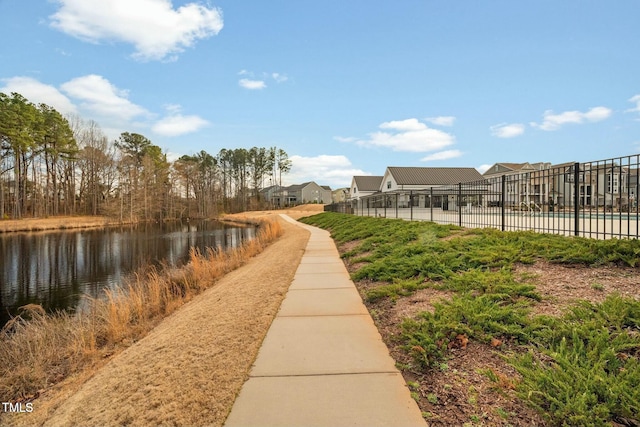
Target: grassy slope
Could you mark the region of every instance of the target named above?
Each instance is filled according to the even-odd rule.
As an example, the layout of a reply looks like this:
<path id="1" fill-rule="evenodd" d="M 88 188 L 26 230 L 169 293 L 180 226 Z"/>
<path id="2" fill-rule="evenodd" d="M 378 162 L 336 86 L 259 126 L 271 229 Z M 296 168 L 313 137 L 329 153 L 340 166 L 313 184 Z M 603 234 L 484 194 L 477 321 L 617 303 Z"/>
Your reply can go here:
<path id="1" fill-rule="evenodd" d="M 639 422 L 640 398 L 640 302 L 633 299 L 611 296 L 601 304 L 581 303 L 559 318 L 530 315 L 530 309 L 540 298 L 534 286 L 514 277 L 513 266 L 518 263 L 533 263 L 542 258 L 553 263 L 595 265 L 615 264 L 635 267 L 640 259 L 640 242 L 636 240 L 617 240 L 601 241 L 524 232 L 501 232 L 494 230 L 465 230 L 452 226 L 324 213 L 302 221 L 328 229 L 338 243 L 350 243 L 351 250 L 343 255 L 352 263 L 362 265 L 353 276 L 354 280 L 370 279 L 384 284 L 369 288 L 364 296 L 368 299 L 397 298 L 427 287 L 454 292 L 451 300 L 434 304 L 435 312 L 423 312 L 416 318 L 406 320 L 402 325 L 404 348 L 413 358 L 416 369 L 429 370 L 446 358 L 450 347 L 460 336 L 482 342 L 494 340 L 511 343 L 508 348 L 519 350 L 505 355 L 522 376 L 518 389 L 520 397 L 539 410 L 552 425 L 602 425 L 614 421 L 624 423 Z"/>

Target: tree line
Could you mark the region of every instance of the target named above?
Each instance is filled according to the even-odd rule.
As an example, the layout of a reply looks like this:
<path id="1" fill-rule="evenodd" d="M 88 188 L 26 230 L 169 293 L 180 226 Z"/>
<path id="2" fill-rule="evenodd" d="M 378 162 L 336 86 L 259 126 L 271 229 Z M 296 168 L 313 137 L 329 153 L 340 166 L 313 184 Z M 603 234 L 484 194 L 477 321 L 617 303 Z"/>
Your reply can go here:
<path id="1" fill-rule="evenodd" d="M 144 135 L 124 131 L 116 141 L 110 141 L 97 123 L 74 116 L 66 117 L 47 104 L 34 104 L 18 93 L 0 94 L 0 218 L 42 217 L 60 215 L 107 215 L 125 221 L 163 220 L 189 217 L 211 217 L 223 212 L 235 212 L 268 206 L 269 201 L 262 198 L 260 192 L 266 185 L 281 185 L 282 175 L 290 171 L 291 163 L 286 152 L 276 147 L 255 147 L 248 149 L 221 149 L 215 156 L 203 150 L 193 155 L 184 155 L 173 162 L 167 161 L 167 154 Z"/>

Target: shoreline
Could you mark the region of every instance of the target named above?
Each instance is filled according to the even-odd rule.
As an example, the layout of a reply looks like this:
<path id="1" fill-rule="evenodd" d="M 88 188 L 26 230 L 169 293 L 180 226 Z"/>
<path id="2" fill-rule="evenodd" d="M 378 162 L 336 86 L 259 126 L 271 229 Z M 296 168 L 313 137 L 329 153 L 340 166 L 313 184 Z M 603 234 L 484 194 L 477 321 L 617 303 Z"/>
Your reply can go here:
<path id="1" fill-rule="evenodd" d="M 123 351 L 96 363 L 97 366 L 76 374 L 47 390 L 33 402 L 34 413 L 0 416 L 1 423 L 12 425 L 86 424 L 91 425 L 118 425 L 126 421 L 141 424 L 163 424 L 171 421 L 186 425 L 222 425 L 249 370 L 263 338 L 289 286 L 309 235 L 302 228 L 279 220 L 286 233 L 241 267 L 221 277 L 216 284 L 162 320 L 143 338 L 129 343 Z M 256 211 L 233 215 L 241 222 L 274 217 L 275 212 Z M 318 211 L 303 210 L 283 212 L 295 217 L 308 216 Z M 154 383 L 153 390 L 143 384 Z M 106 410 L 115 402 L 119 403 L 111 410 Z"/>
<path id="2" fill-rule="evenodd" d="M 0 220 L 0 234 L 16 232 L 33 232 L 78 229 L 108 227 L 143 223 L 146 221 L 121 221 L 110 217 L 98 215 L 98 216 L 85 215 L 81 216 L 58 216 L 35 218 L 11 219 Z M 212 220 L 245 225 L 250 224 L 255 225 L 257 221 L 248 218 L 256 215 L 260 216 L 266 212 L 283 212 L 290 211 L 299 212 L 294 208 L 289 210 L 275 211 L 249 211 L 231 214 L 222 214 L 218 217 L 214 218 L 191 218 L 194 220 Z M 180 219 L 165 220 L 168 221 L 179 221 Z"/>
<path id="3" fill-rule="evenodd" d="M 28 232 L 89 228 L 102 227 L 126 224 L 127 222 L 116 221 L 108 217 L 102 216 L 56 216 L 58 217 L 38 218 L 32 218 L 4 220 L 0 220 L 0 234 L 4 233 L 19 232 Z"/>

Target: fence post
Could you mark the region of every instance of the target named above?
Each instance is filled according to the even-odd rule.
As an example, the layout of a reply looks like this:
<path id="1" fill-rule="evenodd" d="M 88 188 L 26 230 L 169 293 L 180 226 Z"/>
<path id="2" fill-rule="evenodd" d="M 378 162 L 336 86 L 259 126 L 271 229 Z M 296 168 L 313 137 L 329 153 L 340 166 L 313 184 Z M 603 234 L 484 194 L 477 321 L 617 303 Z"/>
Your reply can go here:
<path id="1" fill-rule="evenodd" d="M 409 198 L 410 210 L 410 221 L 413 221 L 413 197 L 412 190 L 410 190 Z"/>
<path id="2" fill-rule="evenodd" d="M 397 219 L 399 218 L 398 211 L 398 193 L 396 193 L 395 196 L 395 218 Z"/>
<path id="3" fill-rule="evenodd" d="M 430 187 L 430 197 L 429 195 L 430 203 L 430 221 L 433 222 L 433 201 L 434 203 L 433 194 L 433 187 Z"/>
<path id="4" fill-rule="evenodd" d="M 387 196 L 385 193 L 383 201 L 384 207 L 384 217 L 387 218 Z"/>
<path id="5" fill-rule="evenodd" d="M 579 204 L 580 200 L 579 187 L 580 167 L 580 163 L 576 162 L 574 165 L 574 187 L 573 185 L 574 195 L 573 201 L 574 207 L 574 235 L 579 237 Z"/>
<path id="6" fill-rule="evenodd" d="M 458 194 L 457 201 L 459 214 L 458 215 L 459 222 L 458 226 L 462 227 L 462 183 L 458 183 Z"/>
<path id="7" fill-rule="evenodd" d="M 505 198 L 506 190 L 506 175 L 502 175 L 501 190 L 500 202 L 501 210 L 501 230 L 505 232 L 505 202 L 506 196 Z"/>

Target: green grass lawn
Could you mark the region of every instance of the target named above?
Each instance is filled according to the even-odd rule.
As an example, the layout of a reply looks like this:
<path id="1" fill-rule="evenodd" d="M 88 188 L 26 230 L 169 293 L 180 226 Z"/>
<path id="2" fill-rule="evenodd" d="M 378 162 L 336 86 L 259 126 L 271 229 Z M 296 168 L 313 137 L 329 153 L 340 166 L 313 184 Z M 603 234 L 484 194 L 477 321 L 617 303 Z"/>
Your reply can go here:
<path id="1" fill-rule="evenodd" d="M 527 232 L 502 232 L 492 229 L 464 229 L 450 225 L 364 217 L 331 213 L 323 213 L 300 221 L 329 230 L 338 244 L 350 243 L 350 250 L 342 255 L 350 262 L 361 266 L 351 277 L 356 281 L 366 279 L 382 284 L 368 288 L 364 296 L 369 302 L 385 298 L 394 300 L 428 287 L 451 292 L 452 298 L 434 304 L 435 310 L 404 320 L 401 326 L 403 349 L 412 356 L 416 366 L 423 370 L 433 369 L 447 358 L 450 344 L 461 334 L 472 340 L 489 343 L 493 338 L 508 343 L 503 356 L 521 375 L 517 388 L 518 396 L 540 411 L 550 425 L 609 425 L 613 422 L 631 425 L 640 425 L 640 301 L 613 294 L 600 304 L 581 302 L 559 317 L 533 315 L 531 309 L 540 299 L 534 284 L 514 274 L 514 265 L 531 264 L 543 260 L 553 263 L 593 266 L 612 265 L 636 267 L 640 260 L 640 242 L 636 240 L 610 240 L 604 241 Z"/>

